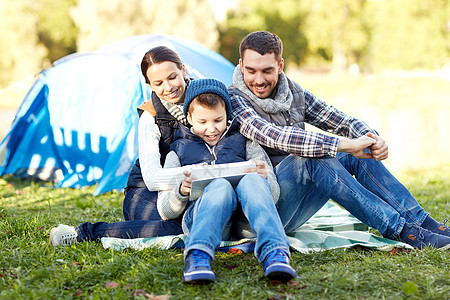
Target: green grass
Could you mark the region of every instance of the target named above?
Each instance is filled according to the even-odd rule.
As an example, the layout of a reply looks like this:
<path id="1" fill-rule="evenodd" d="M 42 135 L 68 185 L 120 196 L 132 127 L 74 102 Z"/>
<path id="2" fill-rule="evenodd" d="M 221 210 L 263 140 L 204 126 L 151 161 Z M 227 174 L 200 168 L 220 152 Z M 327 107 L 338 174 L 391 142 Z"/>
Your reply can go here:
<path id="1" fill-rule="evenodd" d="M 48 184 L 17 180 L 5 175 L 0 181 L 0 299 L 146 299 L 167 294 L 171 299 L 376 299 L 450 299 L 450 252 L 443 252 L 431 249 L 396 253 L 353 249 L 328 251 L 312 254 L 293 253 L 292 263 L 298 274 L 297 278 L 288 284 L 273 284 L 264 277 L 261 269 L 253 255 L 217 253 L 213 266 L 218 282 L 207 286 L 190 286 L 182 283 L 183 259 L 181 250 L 146 249 L 141 251 L 127 250 L 123 251 L 105 250 L 97 242 L 84 242 L 73 246 L 56 249 L 48 245 L 49 228 L 61 223 L 77 225 L 85 221 L 104 221 L 111 222 L 123 220 L 121 206 L 123 194 L 113 192 L 96 197 L 92 196 L 93 188 L 79 189 L 52 189 Z M 401 179 L 429 212 L 439 220 L 448 217 L 450 193 L 450 166 L 445 166 L 437 170 L 433 170 L 402 174 Z"/>

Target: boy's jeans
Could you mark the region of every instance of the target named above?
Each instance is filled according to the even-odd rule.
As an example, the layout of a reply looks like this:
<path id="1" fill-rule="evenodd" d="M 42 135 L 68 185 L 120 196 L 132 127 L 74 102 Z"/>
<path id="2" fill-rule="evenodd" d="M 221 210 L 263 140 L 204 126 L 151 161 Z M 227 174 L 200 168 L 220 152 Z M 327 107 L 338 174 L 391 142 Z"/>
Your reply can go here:
<path id="1" fill-rule="evenodd" d="M 239 200 L 244 214 L 247 218 L 252 229 L 256 234 L 255 255 L 261 263 L 270 251 L 277 249 L 281 249 L 285 251 L 289 254 L 289 241 L 284 231 L 273 201 L 269 183 L 260 175 L 251 173 L 244 176 L 234 190 L 232 186 L 226 179 L 219 178 L 212 181 L 205 189 L 199 199 L 190 204 L 184 215 L 182 224 L 184 232 L 189 235 L 185 242 L 185 257 L 190 250 L 196 249 L 204 251 L 214 258 L 215 251 L 221 241 L 222 231 L 236 209 Z"/>
<path id="2" fill-rule="evenodd" d="M 277 207 L 282 222 L 287 233 L 301 226 L 331 198 L 365 224 L 377 229 L 384 236 L 392 239 L 397 237 L 406 222 L 421 225 L 428 215 L 411 194 L 382 164 L 374 159 L 358 159 L 348 153 L 338 153 L 337 158 L 317 158 L 311 159 L 290 155 L 277 165 L 274 171 L 277 176 L 281 192 Z"/>

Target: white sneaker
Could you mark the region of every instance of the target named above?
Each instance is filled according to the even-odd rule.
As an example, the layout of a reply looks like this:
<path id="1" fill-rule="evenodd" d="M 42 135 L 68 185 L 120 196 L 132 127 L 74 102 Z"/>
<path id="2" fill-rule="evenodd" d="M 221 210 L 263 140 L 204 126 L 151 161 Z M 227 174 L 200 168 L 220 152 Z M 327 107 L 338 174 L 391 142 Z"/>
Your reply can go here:
<path id="1" fill-rule="evenodd" d="M 78 235 L 74 227 L 66 225 L 60 224 L 58 225 L 60 226 L 52 228 L 50 232 L 49 243 L 55 247 L 60 246 L 66 246 L 74 244 L 77 242 L 77 237 Z"/>

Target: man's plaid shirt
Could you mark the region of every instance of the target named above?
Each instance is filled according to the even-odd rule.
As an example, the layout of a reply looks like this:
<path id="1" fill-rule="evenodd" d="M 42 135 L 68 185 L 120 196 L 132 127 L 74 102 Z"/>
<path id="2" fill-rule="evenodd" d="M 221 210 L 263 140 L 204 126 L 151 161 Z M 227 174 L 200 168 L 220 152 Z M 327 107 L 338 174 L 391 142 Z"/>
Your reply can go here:
<path id="1" fill-rule="evenodd" d="M 233 115 L 241 125 L 240 130 L 243 135 L 251 140 L 255 140 L 262 145 L 273 148 L 304 157 L 311 157 L 336 156 L 339 139 L 336 137 L 330 136 L 320 133 L 304 130 L 300 128 L 291 126 L 277 126 L 265 120 L 255 111 L 250 103 L 243 97 L 236 95 L 231 95 L 231 102 L 233 111 Z M 376 132 L 363 122 L 346 114 L 327 104 L 305 89 L 304 92 L 306 105 L 305 114 L 305 122 L 326 131 L 342 136 L 350 138 L 356 138 L 370 132 L 377 134 Z"/>

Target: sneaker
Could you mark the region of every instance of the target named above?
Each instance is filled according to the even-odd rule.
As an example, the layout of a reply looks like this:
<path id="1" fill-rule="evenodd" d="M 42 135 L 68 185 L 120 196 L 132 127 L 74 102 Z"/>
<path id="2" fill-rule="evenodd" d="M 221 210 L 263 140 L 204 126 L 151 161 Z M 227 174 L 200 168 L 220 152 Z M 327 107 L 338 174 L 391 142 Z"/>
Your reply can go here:
<path id="1" fill-rule="evenodd" d="M 449 228 L 446 224 L 448 220 L 446 218 L 443 223 L 439 223 L 439 227 L 436 229 L 436 233 L 450 237 L 450 226 Z"/>
<path id="2" fill-rule="evenodd" d="M 190 250 L 185 260 L 186 267 L 185 268 L 183 281 L 187 283 L 209 283 L 215 281 L 215 275 L 210 266 L 211 256 L 205 252 L 201 250 Z"/>
<path id="3" fill-rule="evenodd" d="M 290 266 L 289 262 L 289 258 L 286 252 L 279 249 L 277 249 L 272 251 L 267 255 L 262 264 L 266 277 L 271 280 L 276 280 L 284 282 L 288 281 L 295 277 L 296 273 L 294 269 Z"/>
<path id="4" fill-rule="evenodd" d="M 450 237 L 450 227 L 446 226 L 447 220 L 446 218 L 443 223 L 440 223 L 428 215 L 422 224 L 421 227 L 426 229 L 434 233 L 447 236 L 448 237 Z"/>
<path id="5" fill-rule="evenodd" d="M 75 230 L 75 228 L 67 225 L 66 225 L 61 224 L 57 227 L 52 228 L 50 232 L 49 243 L 55 247 L 60 246 L 66 246 L 74 244 L 77 242 L 77 238 L 78 234 Z"/>
<path id="6" fill-rule="evenodd" d="M 404 227 L 400 234 L 400 240 L 414 247 L 415 248 L 422 249 L 426 247 L 434 247 L 443 250 L 450 249 L 450 237 L 432 232 L 413 223 L 405 223 Z"/>

